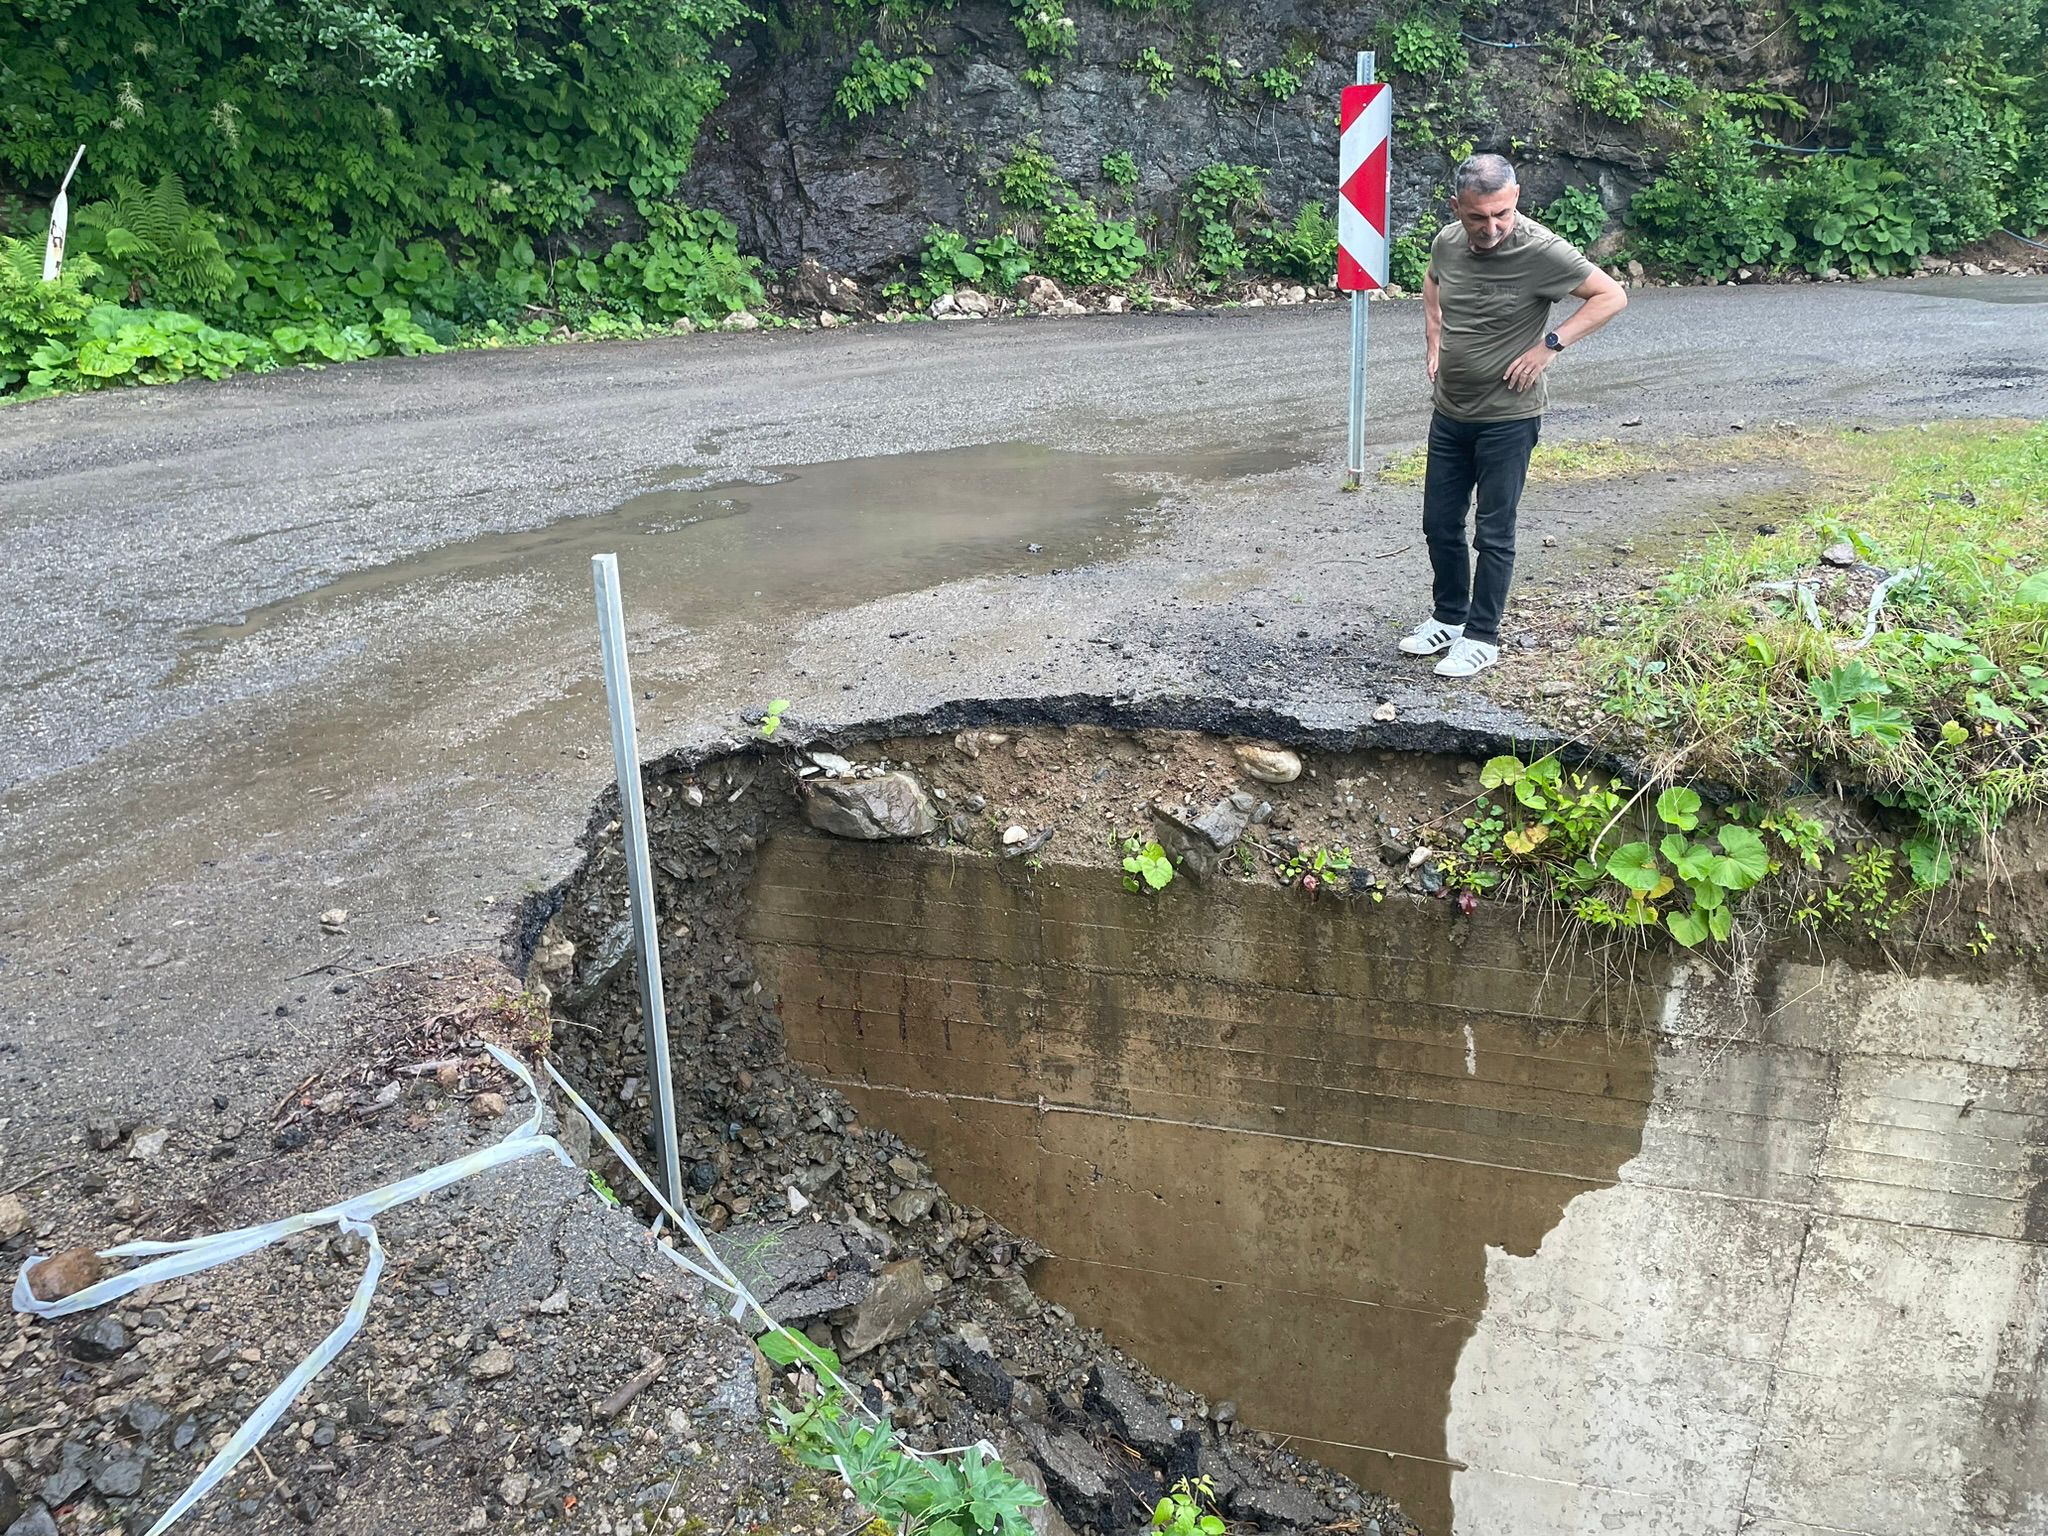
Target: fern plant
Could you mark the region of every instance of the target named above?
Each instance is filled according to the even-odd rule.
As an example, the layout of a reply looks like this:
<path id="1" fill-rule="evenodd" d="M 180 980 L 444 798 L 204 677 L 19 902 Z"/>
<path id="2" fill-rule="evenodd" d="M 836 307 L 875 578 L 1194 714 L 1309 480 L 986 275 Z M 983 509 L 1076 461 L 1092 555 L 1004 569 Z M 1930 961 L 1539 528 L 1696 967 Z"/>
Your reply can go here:
<path id="1" fill-rule="evenodd" d="M 98 269 L 89 257 L 74 255 L 67 261 L 59 282 L 45 283 L 42 279 L 43 250 L 38 242 L 0 237 L 0 396 L 20 387 L 31 371 L 33 354 L 51 336 L 72 336 L 95 303 L 85 288 Z"/>
<path id="2" fill-rule="evenodd" d="M 223 252 L 212 216 L 190 205 L 177 174 L 166 171 L 151 188 L 125 175 L 111 178 L 112 196 L 83 205 L 76 216 L 76 244 L 97 261 L 116 282 L 126 283 L 126 302 L 137 305 L 147 296 L 161 303 L 206 303 L 223 297 L 234 284 L 234 272 Z"/>

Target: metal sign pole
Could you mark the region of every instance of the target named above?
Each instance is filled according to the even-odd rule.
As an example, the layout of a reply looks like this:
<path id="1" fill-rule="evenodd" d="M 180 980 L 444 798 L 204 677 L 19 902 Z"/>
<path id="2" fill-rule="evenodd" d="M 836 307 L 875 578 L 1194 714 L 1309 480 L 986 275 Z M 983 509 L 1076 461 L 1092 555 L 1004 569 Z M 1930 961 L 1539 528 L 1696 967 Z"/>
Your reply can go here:
<path id="1" fill-rule="evenodd" d="M 56 282 L 61 274 L 68 225 L 68 188 L 85 151 L 85 145 L 80 144 L 54 199 L 43 268 L 43 282 Z"/>
<path id="2" fill-rule="evenodd" d="M 647 838 L 643 792 L 617 560 L 615 553 L 593 556 L 593 576 L 618 787 L 632 921 L 640 953 L 641 996 L 648 1038 L 648 1066 L 656 1109 L 655 1151 L 671 1204 L 680 1209 L 683 1201 L 674 1093 Z"/>
<path id="3" fill-rule="evenodd" d="M 1353 291 L 1351 298 L 1352 348 L 1349 405 L 1349 439 L 1346 490 L 1355 491 L 1361 489 L 1364 469 L 1364 445 L 1366 394 L 1366 365 L 1368 346 L 1367 292 Z M 1375 83 L 1376 54 L 1370 50 L 1357 54 L 1357 84 L 1366 85 Z"/>

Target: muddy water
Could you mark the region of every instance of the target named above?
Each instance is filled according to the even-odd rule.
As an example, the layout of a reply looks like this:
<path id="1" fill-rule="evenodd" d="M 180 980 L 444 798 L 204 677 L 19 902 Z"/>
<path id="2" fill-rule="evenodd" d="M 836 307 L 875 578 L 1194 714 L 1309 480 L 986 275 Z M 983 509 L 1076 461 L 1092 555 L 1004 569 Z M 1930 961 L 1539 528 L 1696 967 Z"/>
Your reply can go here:
<path id="1" fill-rule="evenodd" d="M 1242 1419 L 1396 1497 L 1431 1536 L 1451 1531 L 1453 1463 L 1445 1434 L 1458 1358 L 1485 1307 L 1488 1254 L 1533 1255 L 1574 1196 L 1607 1187 L 1640 1146 L 1652 1078 L 1644 993 L 1618 993 L 1568 969 L 1543 941 L 1452 926 L 1436 907 L 1315 904 L 1273 887 L 1176 885 L 1155 901 L 1132 898 L 1109 871 L 1007 866 L 939 853 L 786 839 L 765 849 L 751 920 L 756 956 L 781 1003 L 791 1055 L 928 1154 L 948 1187 L 1051 1249 L 1034 1283 L 1162 1373 L 1239 1410 Z"/>
<path id="2" fill-rule="evenodd" d="M 633 603 L 692 627 L 745 613 L 857 601 L 973 575 L 1059 568 L 1112 557 L 1143 535 L 1169 466 L 1162 461 L 1067 452 L 1008 442 L 925 454 L 881 456 L 816 466 L 773 467 L 739 478 L 682 464 L 648 475 L 650 486 L 609 511 L 523 531 L 478 536 L 365 569 L 187 636 L 198 652 L 217 652 L 227 641 L 341 605 L 432 582 L 487 582 L 513 576 L 540 577 L 574 606 L 588 599 L 590 553 L 617 552 Z M 1171 472 L 1202 479 L 1287 468 L 1300 457 L 1287 447 L 1261 447 L 1179 461 Z"/>
<path id="3" fill-rule="evenodd" d="M 1168 457 L 1089 455 L 1014 443 L 763 470 L 741 478 L 680 465 L 650 473 L 610 512 L 438 546 L 369 566 L 254 608 L 235 621 L 175 634 L 129 625 L 113 633 L 78 686 L 94 694 L 90 707 L 41 689 L 0 687 L 0 718 L 14 721 L 13 741 L 47 741 L 43 759 L 0 796 L 0 813 L 34 819 L 43 835 L 12 844 L 2 876 L 72 885 L 88 905 L 113 887 L 179 877 L 196 862 L 294 832 L 308 814 L 341 815 L 440 760 L 479 765 L 472 784 L 456 789 L 476 816 L 493 815 L 492 780 L 551 772 L 579 743 L 604 755 L 588 562 L 594 551 L 619 552 L 646 728 L 656 730 L 705 686 L 740 687 L 812 617 L 878 597 L 979 575 L 1027 574 L 1107 559 L 1148 537 L 1173 486 L 1288 467 L 1302 455 L 1283 438 L 1223 451 Z M 779 665 L 760 677 L 761 698 L 801 686 Z M 225 552 L 213 577 L 231 591 Z M 288 538 L 290 518 L 281 507 L 276 537 Z"/>

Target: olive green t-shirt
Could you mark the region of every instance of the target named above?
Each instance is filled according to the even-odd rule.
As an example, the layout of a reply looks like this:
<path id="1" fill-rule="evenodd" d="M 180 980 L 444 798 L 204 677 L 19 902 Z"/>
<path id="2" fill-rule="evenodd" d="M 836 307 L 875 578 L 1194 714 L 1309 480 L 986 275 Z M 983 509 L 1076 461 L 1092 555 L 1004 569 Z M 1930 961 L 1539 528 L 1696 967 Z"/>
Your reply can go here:
<path id="1" fill-rule="evenodd" d="M 1520 394 L 1508 388 L 1503 376 L 1514 359 L 1542 341 L 1549 329 L 1552 305 L 1578 288 L 1593 270 L 1593 264 L 1565 240 L 1519 213 L 1513 228 L 1502 244 L 1483 254 L 1472 250 L 1462 224 L 1452 223 L 1438 234 L 1431 247 L 1429 271 L 1438 283 L 1442 322 L 1434 403 L 1442 413 L 1464 422 L 1517 421 L 1542 414 L 1547 403 L 1546 378 Z"/>

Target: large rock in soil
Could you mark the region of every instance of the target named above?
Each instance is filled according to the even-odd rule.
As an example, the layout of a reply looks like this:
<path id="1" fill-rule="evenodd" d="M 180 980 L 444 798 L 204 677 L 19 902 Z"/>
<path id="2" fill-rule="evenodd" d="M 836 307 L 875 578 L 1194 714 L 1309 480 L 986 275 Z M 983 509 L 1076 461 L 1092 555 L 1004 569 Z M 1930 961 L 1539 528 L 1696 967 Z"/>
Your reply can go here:
<path id="1" fill-rule="evenodd" d="M 862 1301 L 834 1315 L 833 1322 L 840 1328 L 841 1354 L 846 1359 L 856 1358 L 885 1343 L 907 1335 L 921 1316 L 932 1306 L 934 1298 L 926 1284 L 923 1266 L 913 1258 L 885 1266 L 875 1277 L 873 1287 Z"/>
<path id="2" fill-rule="evenodd" d="M 857 840 L 914 839 L 934 832 L 939 824 L 931 803 L 918 781 L 908 773 L 898 771 L 867 778 L 845 779 L 819 777 L 806 780 L 801 785 L 802 806 L 807 822 L 830 835 Z"/>

